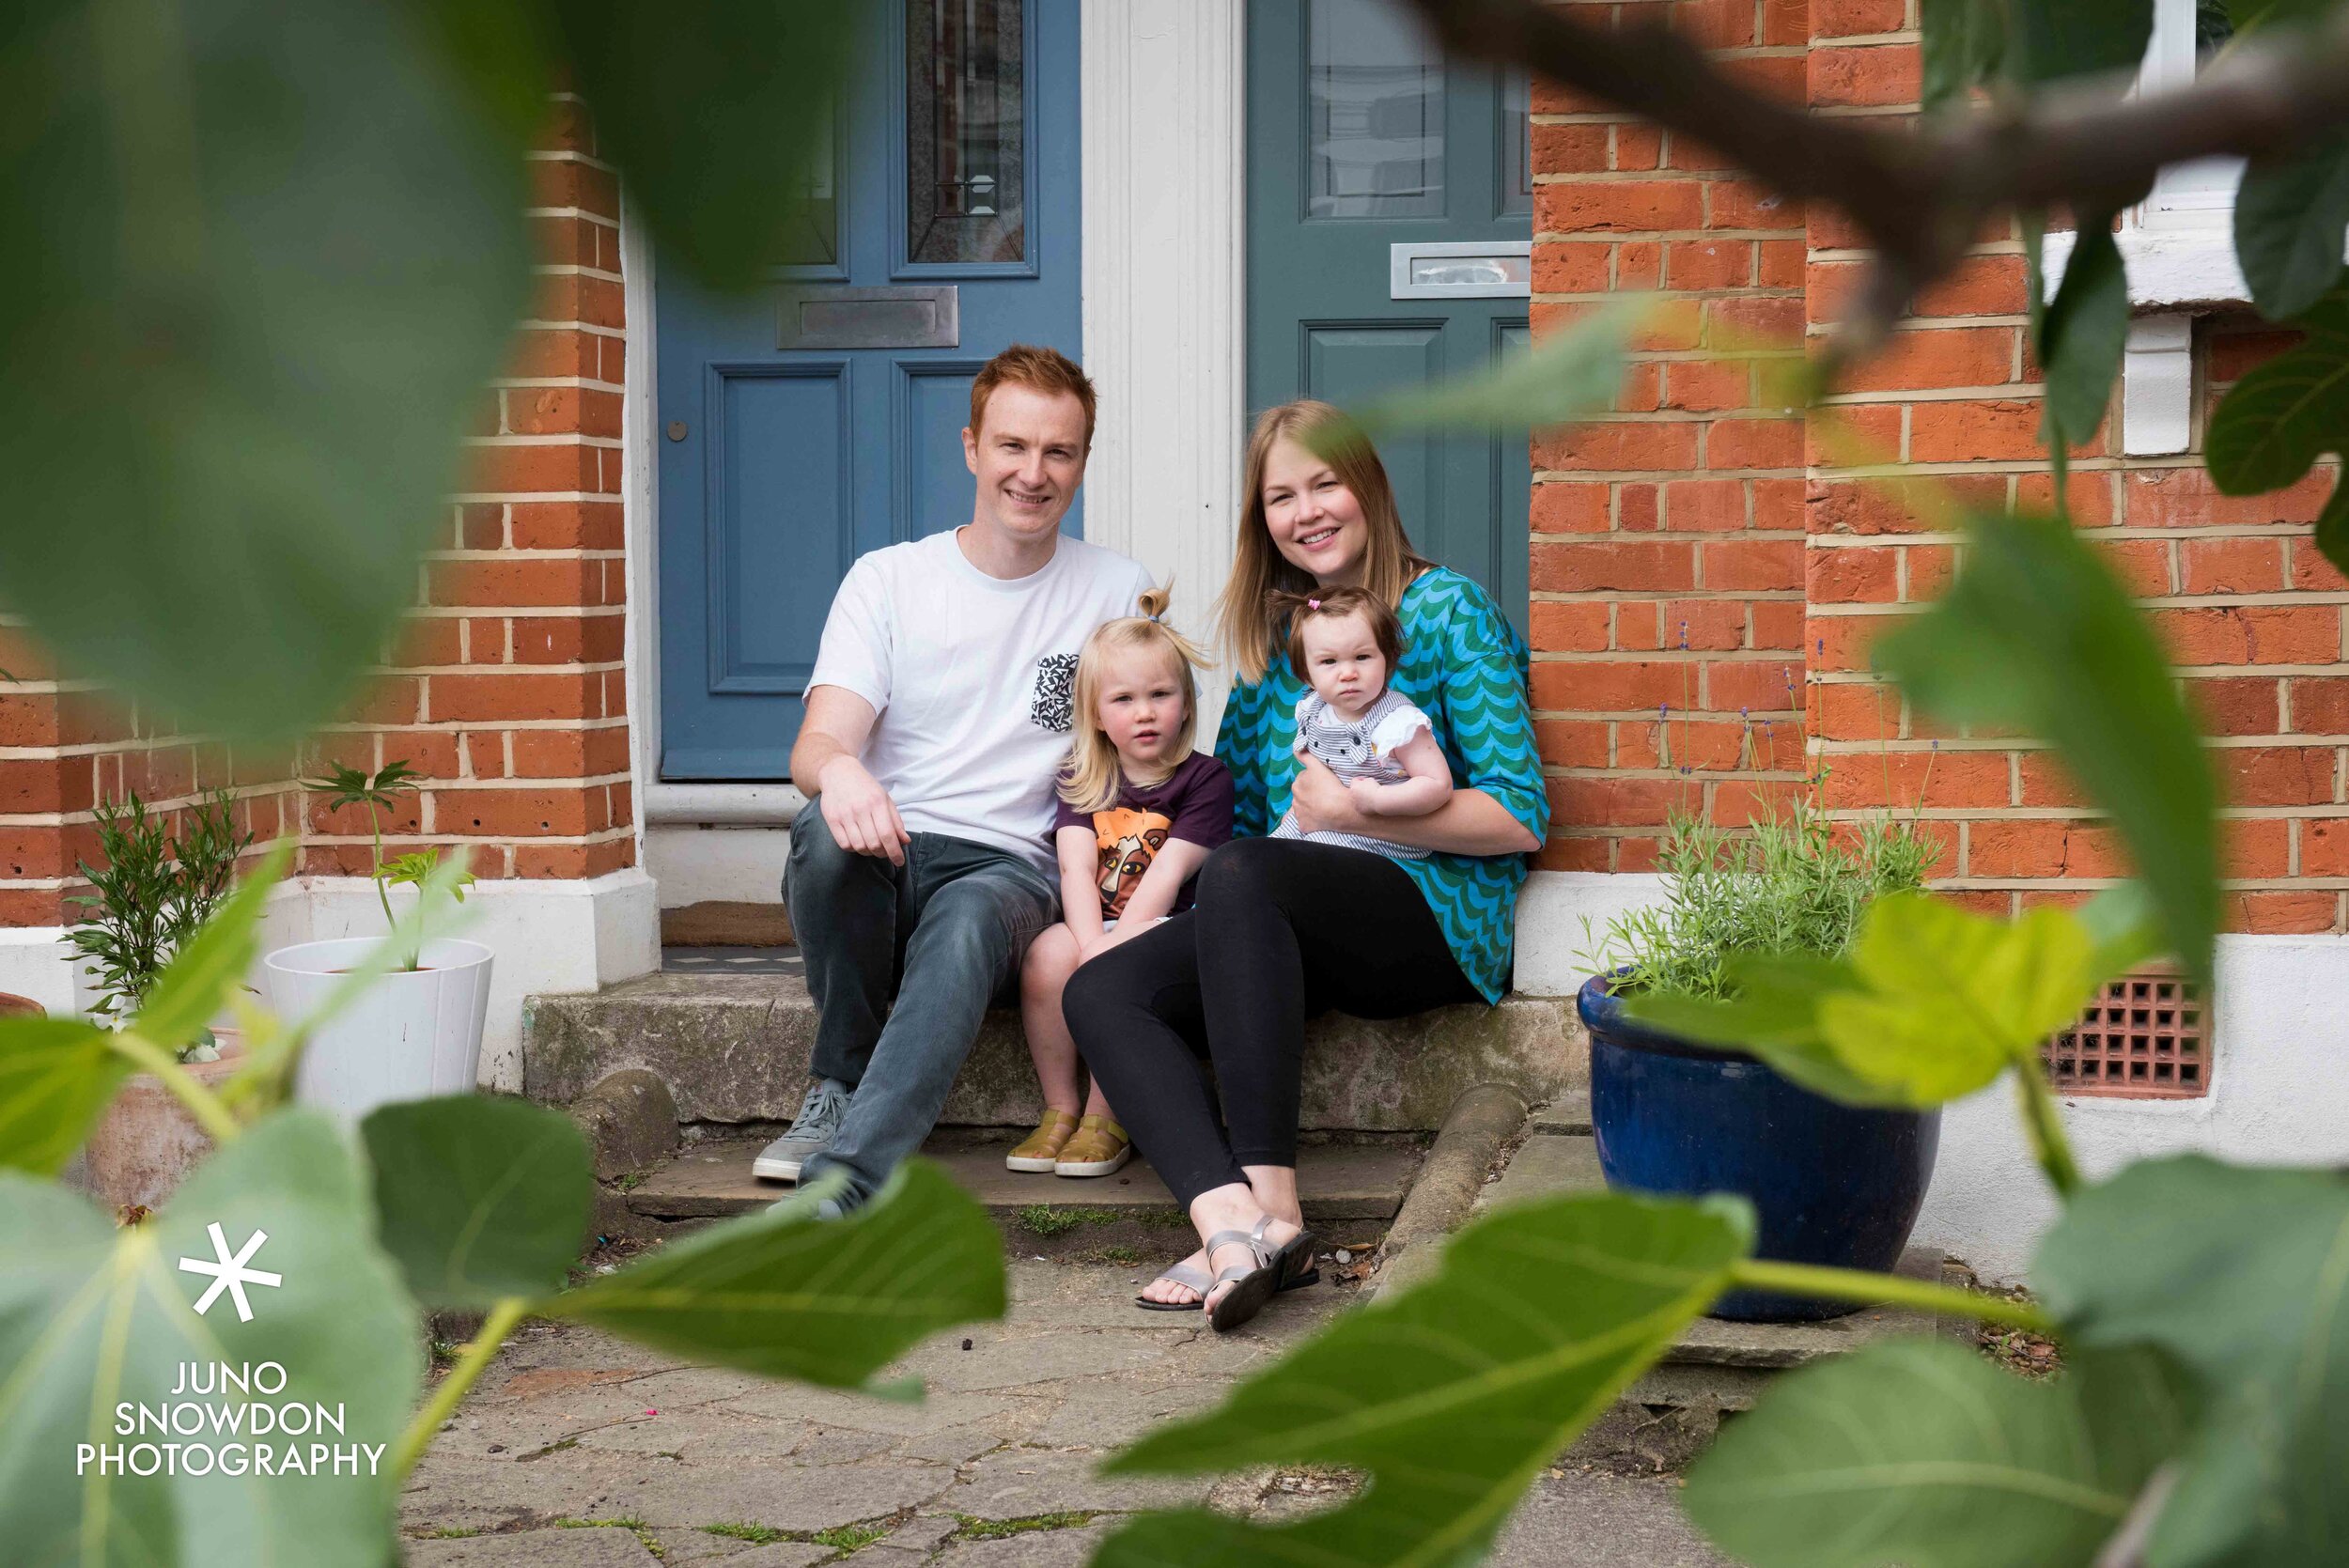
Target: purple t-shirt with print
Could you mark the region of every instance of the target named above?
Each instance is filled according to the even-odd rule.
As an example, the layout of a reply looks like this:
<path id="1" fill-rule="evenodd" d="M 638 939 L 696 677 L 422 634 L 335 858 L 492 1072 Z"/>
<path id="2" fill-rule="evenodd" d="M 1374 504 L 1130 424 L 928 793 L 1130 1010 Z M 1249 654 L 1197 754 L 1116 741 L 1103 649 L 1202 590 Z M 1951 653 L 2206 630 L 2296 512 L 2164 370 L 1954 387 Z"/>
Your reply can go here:
<path id="1" fill-rule="evenodd" d="M 1172 837 L 1212 850 L 1231 839 L 1235 815 L 1235 784 L 1224 764 L 1210 754 L 1194 752 L 1163 783 L 1144 789 L 1121 779 L 1120 791 L 1110 808 L 1091 813 L 1079 812 L 1064 800 L 1057 803 L 1052 833 L 1070 826 L 1093 830 L 1098 846 L 1097 877 L 1105 919 L 1117 919 L 1160 846 Z M 1193 889 L 1188 881 L 1178 893 L 1173 911 L 1190 908 Z"/>

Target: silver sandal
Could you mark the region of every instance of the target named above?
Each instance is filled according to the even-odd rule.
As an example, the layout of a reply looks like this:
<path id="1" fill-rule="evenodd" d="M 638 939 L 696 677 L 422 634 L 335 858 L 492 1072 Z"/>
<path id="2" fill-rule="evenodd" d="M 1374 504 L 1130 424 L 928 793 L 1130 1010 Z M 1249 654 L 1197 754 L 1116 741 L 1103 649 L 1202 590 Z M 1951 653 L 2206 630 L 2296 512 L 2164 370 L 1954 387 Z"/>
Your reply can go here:
<path id="1" fill-rule="evenodd" d="M 1174 1282 L 1196 1293 L 1196 1299 L 1180 1302 L 1154 1300 L 1141 1295 L 1134 1296 L 1134 1304 L 1143 1310 L 1158 1312 L 1195 1312 L 1213 1284 L 1204 1270 L 1184 1262 L 1177 1262 L 1160 1273 L 1157 1280 Z"/>
<path id="2" fill-rule="evenodd" d="M 1209 1325 L 1219 1333 L 1229 1331 L 1251 1320 L 1274 1295 L 1283 1272 L 1286 1249 L 1270 1249 L 1262 1238 L 1263 1226 L 1260 1222 L 1253 1233 L 1232 1230 L 1220 1231 L 1206 1239 L 1206 1250 L 1210 1259 L 1217 1249 L 1236 1244 L 1245 1247 L 1252 1260 L 1249 1265 L 1236 1265 L 1216 1273 L 1209 1287 L 1229 1286 L 1208 1310 Z"/>
<path id="3" fill-rule="evenodd" d="M 1161 1272 L 1156 1279 L 1171 1281 L 1195 1293 L 1192 1300 L 1181 1302 L 1157 1301 L 1137 1294 L 1133 1303 L 1143 1310 L 1158 1312 L 1194 1312 L 1217 1282 L 1204 1269 L 1179 1261 Z M 1318 1283 L 1321 1275 L 1315 1261 L 1315 1248 L 1309 1233 L 1303 1233 L 1279 1250 L 1284 1255 L 1276 1295 Z M 1266 1215 L 1246 1238 L 1261 1256 L 1268 1246 L 1264 1234 L 1271 1219 Z M 1223 1236 L 1238 1235 L 1236 1232 L 1218 1233 Z M 1308 1244 L 1300 1249 L 1297 1244 L 1301 1239 Z"/>

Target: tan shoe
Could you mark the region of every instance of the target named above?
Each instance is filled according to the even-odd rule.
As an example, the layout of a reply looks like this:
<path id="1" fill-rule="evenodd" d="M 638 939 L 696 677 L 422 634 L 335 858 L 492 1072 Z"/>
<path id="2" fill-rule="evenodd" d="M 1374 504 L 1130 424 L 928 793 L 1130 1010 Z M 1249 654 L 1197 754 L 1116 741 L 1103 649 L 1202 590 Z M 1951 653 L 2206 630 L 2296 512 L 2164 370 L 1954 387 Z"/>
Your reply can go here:
<path id="1" fill-rule="evenodd" d="M 1005 1163 L 1008 1170 L 1019 1172 L 1050 1173 L 1057 1169 L 1057 1159 L 1079 1127 L 1081 1118 L 1067 1111 L 1047 1109 L 1035 1130 L 1006 1156 Z"/>
<path id="2" fill-rule="evenodd" d="M 1106 1116 L 1086 1115 L 1080 1119 L 1076 1132 L 1068 1138 L 1052 1168 L 1057 1175 L 1067 1177 L 1097 1177 L 1113 1173 L 1128 1161 L 1133 1149 L 1122 1127 Z"/>

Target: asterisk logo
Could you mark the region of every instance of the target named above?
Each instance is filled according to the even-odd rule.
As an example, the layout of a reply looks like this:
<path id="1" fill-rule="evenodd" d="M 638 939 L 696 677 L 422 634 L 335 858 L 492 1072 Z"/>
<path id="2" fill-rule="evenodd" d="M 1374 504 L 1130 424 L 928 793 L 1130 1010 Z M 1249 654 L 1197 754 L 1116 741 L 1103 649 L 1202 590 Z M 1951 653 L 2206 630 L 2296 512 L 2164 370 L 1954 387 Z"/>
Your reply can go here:
<path id="1" fill-rule="evenodd" d="M 211 1222 L 208 1232 L 216 1257 L 211 1262 L 182 1256 L 178 1263 L 181 1271 L 213 1276 L 213 1281 L 194 1302 L 194 1310 L 203 1316 L 225 1290 L 231 1295 L 241 1322 L 251 1322 L 254 1315 L 243 1287 L 248 1283 L 280 1287 L 283 1280 L 279 1273 L 248 1268 L 246 1265 L 268 1238 L 266 1232 L 257 1230 L 239 1251 L 231 1253 L 220 1222 Z"/>

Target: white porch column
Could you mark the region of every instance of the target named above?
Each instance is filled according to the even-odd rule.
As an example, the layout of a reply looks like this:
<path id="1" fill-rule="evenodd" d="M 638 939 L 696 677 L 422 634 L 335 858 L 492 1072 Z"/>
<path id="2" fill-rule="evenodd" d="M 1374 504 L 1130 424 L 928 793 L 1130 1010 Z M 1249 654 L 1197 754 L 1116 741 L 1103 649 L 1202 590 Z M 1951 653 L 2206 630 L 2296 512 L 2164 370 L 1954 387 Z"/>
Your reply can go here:
<path id="1" fill-rule="evenodd" d="M 1099 418 L 1084 491 L 1087 537 L 1139 558 L 1159 580 L 1174 579 L 1174 618 L 1187 631 L 1205 637 L 1212 601 L 1229 569 L 1244 428 L 1244 17 L 1241 0 L 1087 0 L 1082 39 L 1082 358 L 1100 393 Z M 1211 735 L 1223 680 L 1203 694 L 1202 735 Z"/>

